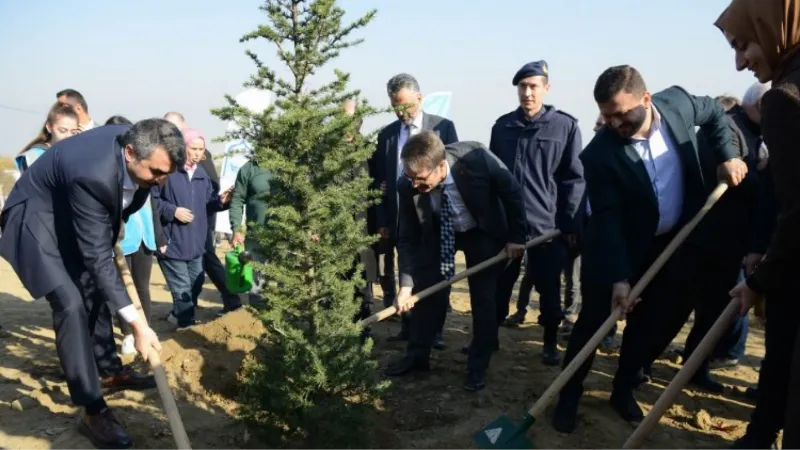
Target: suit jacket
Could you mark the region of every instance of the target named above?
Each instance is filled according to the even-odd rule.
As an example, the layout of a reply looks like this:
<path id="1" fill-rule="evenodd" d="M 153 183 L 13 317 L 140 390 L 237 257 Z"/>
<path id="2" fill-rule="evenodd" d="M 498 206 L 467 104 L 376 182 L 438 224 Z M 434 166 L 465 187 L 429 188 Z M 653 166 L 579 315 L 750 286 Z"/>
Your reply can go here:
<path id="1" fill-rule="evenodd" d="M 401 127 L 401 122 L 397 120 L 384 128 L 379 134 L 377 140 L 377 146 L 370 165 L 372 167 L 373 189 L 379 189 L 382 183 L 386 181 L 386 189 L 380 204 L 376 206 L 376 224 L 378 228 L 388 227 L 390 239 L 394 240 L 397 236 L 398 210 L 397 181 L 401 174 L 396 174 L 399 154 L 398 143 Z M 435 131 L 446 145 L 457 142 L 458 138 L 455 127 L 452 121 L 435 115 L 423 113 L 421 130 Z"/>
<path id="2" fill-rule="evenodd" d="M 587 283 L 604 285 L 625 280 L 633 281 L 645 271 L 646 257 L 652 245 L 659 219 L 658 203 L 648 173 L 631 140 L 621 137 L 608 127 L 602 127 L 581 154 L 591 210 L 591 214 L 584 237 L 582 263 L 582 276 Z M 709 146 L 718 164 L 737 156 L 731 145 L 731 134 L 722 108 L 712 98 L 692 96 L 683 89 L 675 86 L 653 95 L 652 101 L 666 123 L 684 169 L 684 197 L 682 215 L 676 227 L 680 227 L 694 216 L 705 202 L 709 188 L 716 184 L 716 180 L 705 178 L 700 168 L 695 125 L 703 130 Z"/>
<path id="3" fill-rule="evenodd" d="M 503 242 L 525 243 L 527 227 L 522 189 L 511 173 L 499 159 L 478 142 L 464 141 L 446 146 L 446 156 L 453 179 L 467 209 L 475 220 L 478 228 L 496 240 Z M 430 201 L 430 194 L 417 191 L 406 178 L 402 177 L 399 182 L 398 189 L 400 204 L 398 242 L 398 256 L 401 287 L 413 286 L 414 273 L 439 269 L 439 229 L 438 215 L 434 215 Z"/>
<path id="4" fill-rule="evenodd" d="M 149 189 L 138 189 L 130 205 L 123 211 L 122 205 L 124 165 L 118 136 L 128 129 L 128 124 L 99 127 L 66 139 L 51 147 L 16 183 L 0 216 L 0 226 L 3 232 L 0 238 L 0 255 L 9 262 L 32 297 L 36 298 L 46 295 L 65 283 L 76 282 L 85 273 L 89 273 L 113 312 L 131 303 L 112 258 L 112 247 L 117 240 L 122 222 L 143 205 L 149 193 Z"/>
<path id="5" fill-rule="evenodd" d="M 695 245 L 720 257 L 741 258 L 750 252 L 762 254 L 766 247 L 773 220 L 769 220 L 770 213 L 775 214 L 771 199 L 772 193 L 765 189 L 765 174 L 756 170 L 756 160 L 752 158 L 748 173 L 741 184 L 728 190 L 708 213 L 693 232 L 688 241 Z M 761 138 L 748 128 L 740 127 L 734 117 L 736 111 L 725 113 L 732 138 L 732 145 L 738 157 L 746 161 L 758 153 Z M 702 170 L 706 179 L 712 180 L 716 178 L 717 163 L 713 150 L 709 147 L 702 129 L 697 132 L 698 146 Z M 708 183 L 709 192 L 714 187 L 712 183 Z"/>

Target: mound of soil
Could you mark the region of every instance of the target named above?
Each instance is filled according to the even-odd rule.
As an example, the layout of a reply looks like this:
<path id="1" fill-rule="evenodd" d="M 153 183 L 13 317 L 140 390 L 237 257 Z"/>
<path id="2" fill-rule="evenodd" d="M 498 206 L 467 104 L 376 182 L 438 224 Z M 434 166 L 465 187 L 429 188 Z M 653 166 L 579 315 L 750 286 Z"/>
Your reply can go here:
<path id="1" fill-rule="evenodd" d="M 265 331 L 262 322 L 248 309 L 242 308 L 214 320 L 185 331 L 175 333 L 172 338 L 163 344 L 162 360 L 170 376 L 170 382 L 194 395 L 223 402 L 226 410 L 234 406 L 237 391 L 237 375 L 244 359 L 255 347 L 255 339 L 263 335 Z"/>

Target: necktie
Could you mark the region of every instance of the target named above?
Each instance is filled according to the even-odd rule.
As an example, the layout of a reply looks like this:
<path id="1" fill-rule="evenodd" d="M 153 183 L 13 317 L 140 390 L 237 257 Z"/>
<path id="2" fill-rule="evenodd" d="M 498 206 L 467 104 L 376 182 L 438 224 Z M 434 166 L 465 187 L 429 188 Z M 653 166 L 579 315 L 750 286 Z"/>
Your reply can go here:
<path id="1" fill-rule="evenodd" d="M 447 190 L 443 188 L 441 194 L 440 225 L 440 270 L 446 281 L 453 277 L 455 270 L 455 234 L 453 224 L 452 212 Z"/>

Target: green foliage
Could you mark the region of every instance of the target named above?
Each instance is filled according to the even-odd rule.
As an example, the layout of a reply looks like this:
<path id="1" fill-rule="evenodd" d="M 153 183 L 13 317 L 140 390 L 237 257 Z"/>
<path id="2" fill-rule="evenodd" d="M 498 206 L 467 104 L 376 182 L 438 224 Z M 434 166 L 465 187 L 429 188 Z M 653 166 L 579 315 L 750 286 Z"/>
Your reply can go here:
<path id="1" fill-rule="evenodd" d="M 368 437 L 375 401 L 386 385 L 376 379 L 376 363 L 371 356 L 371 342 L 361 343 L 361 328 L 353 322 L 359 306 L 353 292 L 364 285 L 360 264 L 354 277 L 349 277 L 358 253 L 374 242 L 375 237 L 366 235 L 363 211 L 377 200 L 377 192 L 369 188 L 371 182 L 364 168 L 374 148 L 356 129 L 363 118 L 378 112 L 361 100 L 353 117 L 344 113 L 343 103 L 357 98 L 360 92 L 348 89 L 349 74 L 336 70 L 334 81 L 313 90 L 304 89 L 312 75 L 339 55 L 339 51 L 362 42 L 348 39 L 349 34 L 373 20 L 374 10 L 349 25 L 343 24 L 344 11 L 332 0 L 269 0 L 260 8 L 268 15 L 269 23 L 244 36 L 241 41 L 266 40 L 276 46 L 278 59 L 286 65 L 292 77 L 283 80 L 251 51 L 246 52 L 258 68 L 245 85 L 273 92 L 277 101 L 263 113 L 255 114 L 237 104 L 231 96 L 226 96 L 228 106 L 211 111 L 222 120 L 234 120 L 241 129 L 227 134 L 226 139 L 245 139 L 252 145 L 256 162 L 271 173 L 267 226 L 248 224 L 247 233 L 263 246 L 266 264 L 258 266 L 271 282 L 262 293 L 269 307 L 260 314 L 269 332 L 242 371 L 242 418 L 256 427 L 271 444 L 282 447 L 295 442 L 308 447 L 369 447 Z"/>

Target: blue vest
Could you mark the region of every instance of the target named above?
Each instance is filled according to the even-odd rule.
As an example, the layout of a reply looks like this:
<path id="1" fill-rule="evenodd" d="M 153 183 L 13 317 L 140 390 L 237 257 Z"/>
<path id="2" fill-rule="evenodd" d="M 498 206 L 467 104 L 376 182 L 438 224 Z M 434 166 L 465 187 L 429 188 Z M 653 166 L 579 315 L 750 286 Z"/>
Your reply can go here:
<path id="1" fill-rule="evenodd" d="M 135 213 L 131 215 L 125 225 L 125 236 L 120 245 L 124 255 L 129 255 L 136 252 L 139 248 L 142 241 L 148 250 L 155 251 L 156 247 L 154 233 L 153 218 L 149 195 L 143 206 Z"/>

